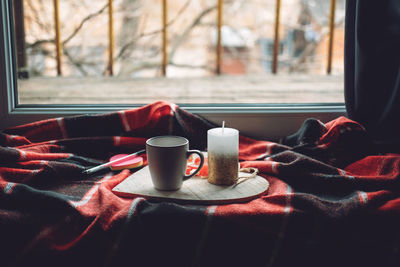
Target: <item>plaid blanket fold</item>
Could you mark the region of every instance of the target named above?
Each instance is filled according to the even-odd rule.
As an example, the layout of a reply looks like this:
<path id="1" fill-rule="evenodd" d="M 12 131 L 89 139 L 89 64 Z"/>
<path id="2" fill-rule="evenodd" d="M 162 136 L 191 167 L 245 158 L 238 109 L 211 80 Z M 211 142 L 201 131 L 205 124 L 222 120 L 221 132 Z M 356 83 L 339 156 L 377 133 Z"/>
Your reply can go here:
<path id="1" fill-rule="evenodd" d="M 112 155 L 119 153 L 131 153 L 144 148 L 148 137 L 167 134 L 180 135 L 189 139 L 191 148 L 206 150 L 206 131 L 215 125 L 168 102 L 156 102 L 144 107 L 105 114 L 67 117 L 44 120 L 4 130 L 0 135 L 0 246 L 1 266 L 127 266 L 270 266 L 400 266 L 400 196 L 399 192 L 400 154 L 377 151 L 363 126 L 342 116 L 325 124 L 315 119 L 307 119 L 298 132 L 284 138 L 279 143 L 240 136 L 239 156 L 241 167 L 256 167 L 270 184 L 267 194 L 246 203 L 204 206 L 157 202 L 142 198 L 120 198 L 111 190 L 135 170 L 111 171 L 107 169 L 90 176 L 82 176 L 82 170 L 103 163 Z"/>

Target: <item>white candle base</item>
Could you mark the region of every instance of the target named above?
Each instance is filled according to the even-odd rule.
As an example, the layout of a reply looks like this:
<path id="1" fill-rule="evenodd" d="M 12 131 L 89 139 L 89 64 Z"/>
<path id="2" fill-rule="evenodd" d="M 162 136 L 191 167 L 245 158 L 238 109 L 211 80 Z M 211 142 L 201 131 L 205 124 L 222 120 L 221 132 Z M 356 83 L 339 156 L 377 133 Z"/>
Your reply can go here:
<path id="1" fill-rule="evenodd" d="M 238 159 L 237 155 L 231 154 L 232 155 L 222 154 L 217 154 L 212 152 L 208 154 L 208 182 L 218 185 L 231 185 L 236 183 L 238 178 L 238 174 L 239 168 Z"/>

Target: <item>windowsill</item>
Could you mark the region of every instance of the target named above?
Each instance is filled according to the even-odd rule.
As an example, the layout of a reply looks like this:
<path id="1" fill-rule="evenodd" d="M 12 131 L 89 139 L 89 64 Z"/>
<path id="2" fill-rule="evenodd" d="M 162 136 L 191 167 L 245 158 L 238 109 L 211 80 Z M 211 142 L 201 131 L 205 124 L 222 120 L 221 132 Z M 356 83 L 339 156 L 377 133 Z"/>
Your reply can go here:
<path id="1" fill-rule="evenodd" d="M 146 104 L 161 100 L 179 104 L 215 104 L 220 103 L 237 105 L 237 103 L 250 104 L 283 104 L 294 103 L 298 104 L 321 103 L 343 103 L 343 75 L 285 75 L 244 76 L 227 76 L 199 78 L 131 78 L 109 77 L 86 77 L 80 78 L 60 77 L 32 78 L 19 81 L 19 103 L 23 105 L 39 104 L 44 105 L 86 104 L 94 105 L 109 104 Z"/>
<path id="2" fill-rule="evenodd" d="M 259 139 L 277 140 L 296 131 L 307 118 L 317 118 L 324 122 L 329 121 L 345 114 L 343 94 L 342 76 L 333 76 L 320 75 L 316 76 L 304 75 L 296 76 L 271 75 L 260 77 L 235 77 L 225 76 L 210 78 L 173 79 L 169 78 L 136 79 L 102 78 L 82 78 L 78 83 L 76 79 L 68 78 L 36 78 L 23 81 L 23 85 L 20 84 L 20 96 L 23 103 L 15 106 L 9 105 L 10 110 L 4 120 L 0 121 L 0 129 L 49 118 L 91 113 L 102 113 L 137 107 L 138 103 L 145 104 L 160 100 L 166 101 L 177 104 L 190 112 L 198 114 L 215 123 L 220 124 L 224 119 L 230 127 L 239 129 L 242 134 Z M 149 98 L 140 97 L 138 91 L 148 93 L 156 89 L 162 92 L 157 94 L 153 93 Z M 46 88 L 49 98 L 35 97 L 41 95 Z M 118 94 L 120 99 L 123 92 L 126 101 L 119 101 L 115 104 Z M 190 103 L 200 95 L 203 103 L 198 98 L 196 104 Z M 48 99 L 53 99 L 52 105 L 48 105 Z M 72 92 L 73 98 L 65 97 Z M 245 103 L 245 99 L 249 100 L 250 103 Z M 191 89 L 194 93 L 188 93 Z M 96 103 L 92 102 L 94 98 Z"/>

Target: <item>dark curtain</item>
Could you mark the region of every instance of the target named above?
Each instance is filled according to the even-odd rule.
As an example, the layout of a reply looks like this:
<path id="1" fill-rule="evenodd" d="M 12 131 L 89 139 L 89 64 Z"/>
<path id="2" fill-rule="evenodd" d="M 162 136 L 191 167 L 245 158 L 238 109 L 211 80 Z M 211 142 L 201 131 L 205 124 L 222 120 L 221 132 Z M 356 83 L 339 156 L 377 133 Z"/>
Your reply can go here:
<path id="1" fill-rule="evenodd" d="M 347 0 L 346 6 L 345 37 L 345 97 L 346 107 L 349 118 L 359 122 L 365 127 L 377 143 L 389 145 L 400 143 L 400 0 Z"/>

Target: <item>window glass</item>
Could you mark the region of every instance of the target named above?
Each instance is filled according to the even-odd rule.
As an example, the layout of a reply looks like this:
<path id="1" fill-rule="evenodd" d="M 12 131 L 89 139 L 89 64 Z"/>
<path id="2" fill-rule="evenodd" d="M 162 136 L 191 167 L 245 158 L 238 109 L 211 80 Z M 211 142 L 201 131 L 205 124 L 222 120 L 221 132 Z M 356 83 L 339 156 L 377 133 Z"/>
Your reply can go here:
<path id="1" fill-rule="evenodd" d="M 240 103 L 343 103 L 344 0 L 337 0 L 335 8 L 335 23 L 332 42 L 332 53 L 329 55 L 331 0 L 224 0 L 176 0 L 172 1 L 154 0 L 58 0 L 32 0 L 28 1 L 13 1 L 14 33 L 18 80 L 18 104 L 147 104 L 160 99 L 180 104 Z M 278 32 L 279 40 L 275 36 L 277 3 L 280 3 Z M 277 59 L 274 72 L 274 52 Z M 219 24 L 217 14 L 221 15 Z"/>

